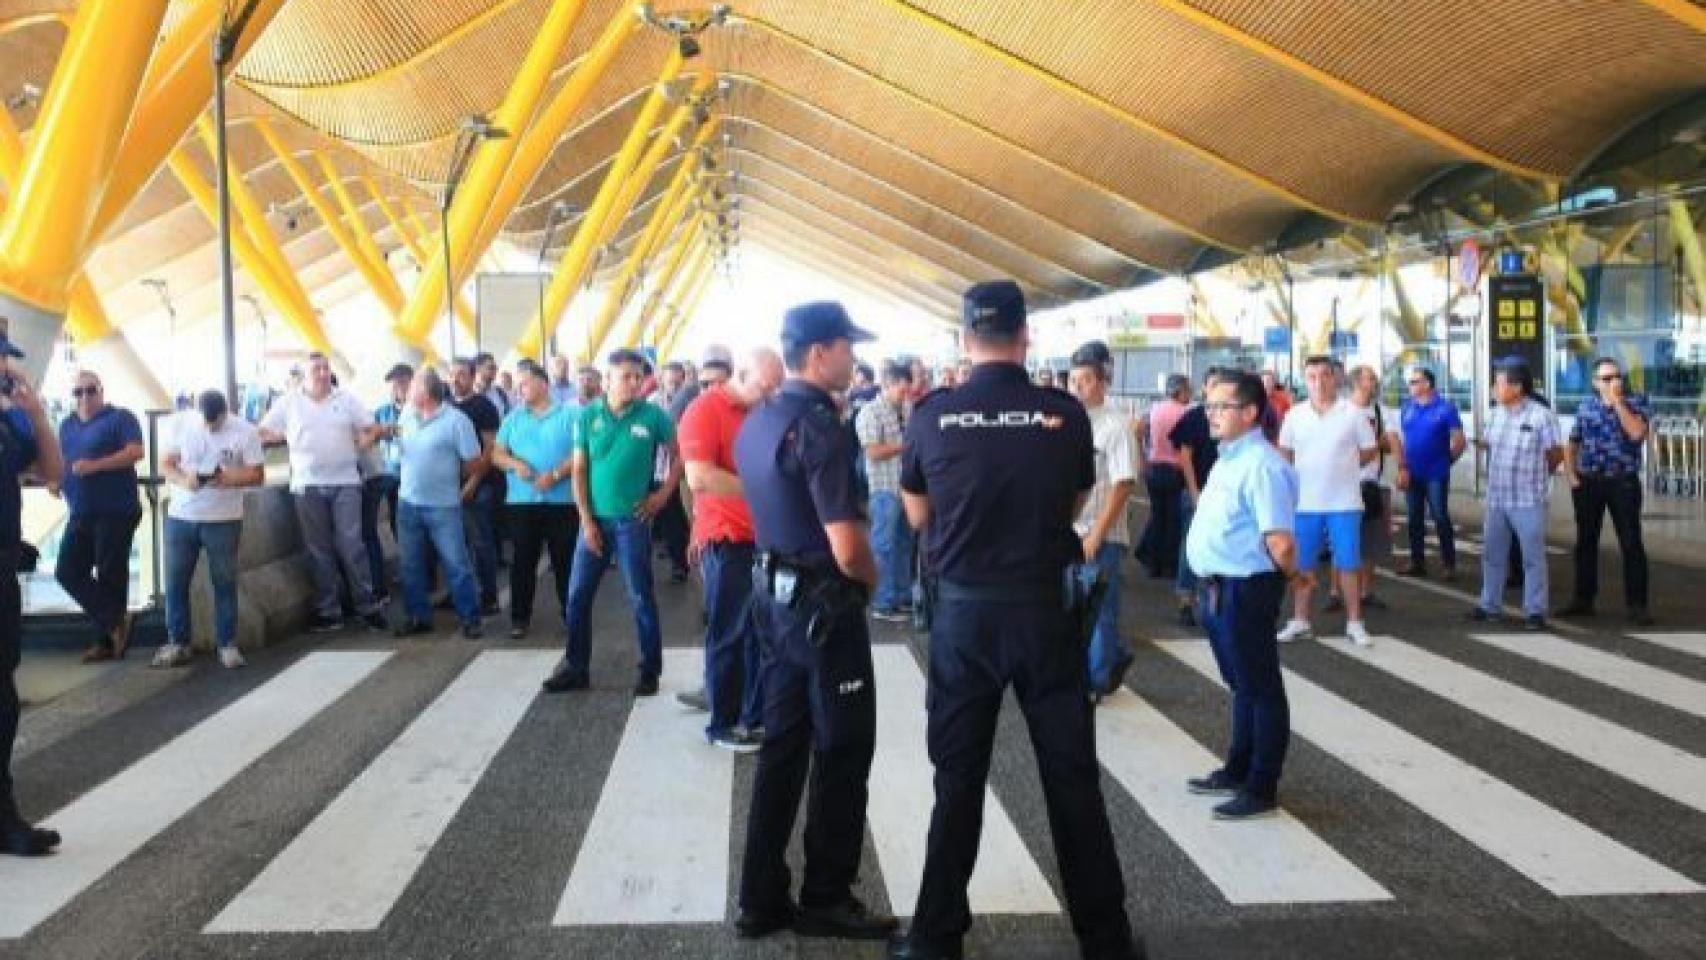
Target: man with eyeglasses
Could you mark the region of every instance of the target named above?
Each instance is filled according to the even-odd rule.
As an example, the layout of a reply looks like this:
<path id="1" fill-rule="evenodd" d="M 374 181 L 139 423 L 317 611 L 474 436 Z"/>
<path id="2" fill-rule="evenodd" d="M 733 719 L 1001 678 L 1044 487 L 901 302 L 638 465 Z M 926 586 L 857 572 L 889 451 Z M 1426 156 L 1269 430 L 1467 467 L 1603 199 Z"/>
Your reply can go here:
<path id="1" fill-rule="evenodd" d="M 1444 579 L 1453 579 L 1457 567 L 1454 528 L 1448 507 L 1452 467 L 1467 447 L 1466 435 L 1455 403 L 1437 394 L 1435 372 L 1423 367 L 1411 367 L 1406 374 L 1407 398 L 1400 407 L 1400 443 L 1398 452 L 1397 488 L 1405 494 L 1408 519 L 1409 565 L 1399 573 L 1404 576 L 1423 577 L 1427 574 L 1425 555 L 1425 524 L 1430 513 L 1435 525 Z"/>
<path id="2" fill-rule="evenodd" d="M 54 576 L 95 625 L 99 635 L 81 656 L 84 664 L 123 658 L 134 619 L 127 606 L 133 536 L 142 516 L 135 465 L 145 455 L 140 426 L 132 412 L 105 402 L 101 381 L 93 371 L 79 371 L 72 392 L 76 409 L 60 423 L 59 436 L 66 464 L 63 484 L 49 484 L 50 493 L 64 498 L 69 508 Z"/>
<path id="3" fill-rule="evenodd" d="M 1651 404 L 1645 396 L 1628 392 L 1625 376 L 1616 360 L 1602 356 L 1594 365 L 1595 396 L 1585 399 L 1578 408 L 1570 435 L 1564 465 L 1572 493 L 1577 532 L 1573 601 L 1559 612 L 1560 617 L 1592 616 L 1598 584 L 1599 542 L 1605 512 L 1610 512 L 1623 561 L 1623 583 L 1628 619 L 1635 626 L 1649 626 L 1653 622 L 1648 610 L 1648 560 L 1644 549 L 1640 516 L 1643 496 L 1640 475 L 1642 449 L 1651 421 Z"/>
<path id="4" fill-rule="evenodd" d="M 1289 579 L 1303 592 L 1313 588 L 1313 555 L 1300 554 L 1295 534 L 1300 487 L 1296 470 L 1268 442 L 1260 427 L 1267 398 L 1261 380 L 1249 373 L 1227 372 L 1211 386 L 1205 406 L 1218 447 L 1218 458 L 1199 499 L 1186 542 L 1186 557 L 1199 579 L 1203 597 L 1202 620 L 1223 679 L 1232 694 L 1232 735 L 1223 767 L 1187 782 L 1187 789 L 1194 794 L 1230 797 L 1212 811 L 1216 819 L 1241 820 L 1270 815 L 1277 810 L 1277 788 L 1289 739 L 1289 712 L 1273 629 Z"/>

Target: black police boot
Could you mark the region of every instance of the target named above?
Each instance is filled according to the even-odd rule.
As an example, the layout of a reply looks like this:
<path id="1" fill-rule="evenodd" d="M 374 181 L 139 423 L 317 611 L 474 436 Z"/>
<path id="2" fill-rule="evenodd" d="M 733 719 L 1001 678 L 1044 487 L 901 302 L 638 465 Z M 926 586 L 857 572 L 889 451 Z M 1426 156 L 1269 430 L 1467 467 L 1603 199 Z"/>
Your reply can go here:
<path id="1" fill-rule="evenodd" d="M 887 955 L 890 960 L 961 960 L 963 953 L 958 949 L 947 950 L 920 945 L 905 937 L 899 937 L 889 941 Z"/>
<path id="2" fill-rule="evenodd" d="M 648 673 L 641 673 L 638 678 L 633 692 L 635 697 L 644 697 L 656 695 L 659 689 L 659 681 L 657 675 Z"/>
<path id="3" fill-rule="evenodd" d="M 33 826 L 15 813 L 9 812 L 0 823 L 0 853 L 23 857 L 38 857 L 50 854 L 61 844 L 61 835 L 56 831 Z"/>
<path id="4" fill-rule="evenodd" d="M 742 908 L 734 922 L 737 934 L 740 939 L 759 939 L 781 931 L 790 929 L 795 922 L 798 910 L 792 902 L 788 902 L 778 911 L 762 911 Z"/>
<path id="5" fill-rule="evenodd" d="M 898 922 L 891 916 L 873 913 L 855 897 L 850 896 L 837 904 L 819 907 L 800 907 L 794 921 L 794 932 L 800 936 L 858 940 L 887 940 L 898 927 Z"/>
<path id="6" fill-rule="evenodd" d="M 589 685 L 588 675 L 584 672 L 573 670 L 565 660 L 558 665 L 550 676 L 543 682 L 542 687 L 546 692 L 555 693 L 586 689 Z"/>

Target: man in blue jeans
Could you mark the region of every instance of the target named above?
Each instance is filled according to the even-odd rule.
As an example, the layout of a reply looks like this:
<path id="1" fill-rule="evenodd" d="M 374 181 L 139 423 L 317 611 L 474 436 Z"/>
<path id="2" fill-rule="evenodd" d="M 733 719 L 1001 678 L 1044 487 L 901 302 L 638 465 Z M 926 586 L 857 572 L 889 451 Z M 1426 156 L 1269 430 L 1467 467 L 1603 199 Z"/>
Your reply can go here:
<path id="1" fill-rule="evenodd" d="M 1091 638 L 1088 657 L 1091 700 L 1097 702 L 1118 689 L 1133 659 L 1119 632 L 1123 559 L 1129 550 L 1125 508 L 1138 480 L 1135 438 L 1128 417 L 1105 403 L 1113 359 L 1105 343 L 1095 341 L 1085 344 L 1072 354 L 1068 383 L 1071 391 L 1083 404 L 1090 419 L 1094 448 L 1096 480 L 1073 526 L 1083 545 L 1084 561 L 1094 566 L 1107 586 Z"/>
<path id="2" fill-rule="evenodd" d="M 397 363 L 386 373 L 386 380 L 391 392 L 389 399 L 374 409 L 373 414 L 379 437 L 373 447 L 363 457 L 363 491 L 362 536 L 366 546 L 374 591 L 381 606 L 388 606 L 390 597 L 383 550 L 379 535 L 380 508 L 386 507 L 389 524 L 394 540 L 397 534 L 398 493 L 400 478 L 400 448 L 397 442 L 399 421 L 406 409 L 414 370 L 408 363 Z"/>
<path id="3" fill-rule="evenodd" d="M 237 585 L 237 555 L 244 508 L 244 488 L 261 484 L 264 473 L 264 453 L 258 431 L 245 420 L 228 414 L 225 396 L 219 390 L 208 390 L 199 397 L 199 414 L 186 411 L 178 416 L 176 426 L 163 441 L 162 475 L 173 486 L 164 527 L 167 638 L 152 661 L 153 667 L 174 667 L 189 662 L 191 641 L 190 584 L 201 552 L 206 551 L 215 610 L 215 641 L 222 665 L 228 668 L 244 667 L 244 659 L 235 646 L 238 610 Z"/>
<path id="4" fill-rule="evenodd" d="M 1454 531 L 1448 504 L 1452 467 L 1467 447 L 1466 436 L 1455 404 L 1437 394 L 1435 374 L 1430 368 L 1414 367 L 1406 372 L 1407 397 L 1400 409 L 1401 445 L 1396 486 L 1406 495 L 1410 564 L 1400 574 L 1412 577 L 1426 577 L 1425 546 L 1425 523 L 1430 513 L 1435 523 L 1443 575 L 1448 580 L 1455 575 L 1456 559 Z"/>
<path id="5" fill-rule="evenodd" d="M 910 368 L 903 363 L 890 363 L 885 366 L 880 395 L 866 403 L 857 416 L 856 429 L 866 465 L 872 543 L 879 570 L 879 583 L 872 605 L 872 616 L 885 621 L 904 622 L 909 619 L 913 567 L 914 535 L 903 514 L 899 483 L 900 458 L 903 438 L 903 404 L 913 382 Z"/>
<path id="6" fill-rule="evenodd" d="M 410 409 L 399 423 L 398 441 L 401 460 L 398 527 L 405 618 L 394 632 L 400 637 L 431 633 L 431 606 L 428 593 L 433 555 L 443 566 L 451 597 L 466 640 L 482 637 L 481 615 L 472 566 L 463 529 L 462 490 L 482 452 L 473 424 L 458 408 L 446 402 L 449 390 L 434 370 L 426 369 L 415 378 L 410 391 Z"/>
<path id="7" fill-rule="evenodd" d="M 610 374 L 605 394 L 583 408 L 575 439 L 574 490 L 583 520 L 572 565 L 567 614 L 568 638 L 564 659 L 542 685 L 550 693 L 588 688 L 592 605 L 605 570 L 614 561 L 619 566 L 634 613 L 641 656 L 635 696 L 656 695 L 662 666 L 661 633 L 650 558 L 651 523 L 675 492 L 684 474 L 673 423 L 664 410 L 640 398 L 646 360 L 639 352 L 621 348 L 609 356 Z M 670 467 L 661 484 L 652 486 L 659 450 L 667 450 Z"/>

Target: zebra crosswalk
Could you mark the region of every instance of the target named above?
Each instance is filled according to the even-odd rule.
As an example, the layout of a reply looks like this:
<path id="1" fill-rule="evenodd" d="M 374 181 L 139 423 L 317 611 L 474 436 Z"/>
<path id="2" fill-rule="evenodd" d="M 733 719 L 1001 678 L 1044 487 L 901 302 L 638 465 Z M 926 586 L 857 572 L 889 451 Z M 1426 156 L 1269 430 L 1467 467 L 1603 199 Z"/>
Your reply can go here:
<path id="1" fill-rule="evenodd" d="M 1706 837 L 1706 758 L 1700 756 L 1701 680 L 1556 636 L 1489 634 L 1425 645 L 1384 635 L 1368 650 L 1336 641 L 1288 647 L 1286 677 L 1294 737 L 1342 768 L 1339 784 L 1315 787 L 1287 813 L 1254 823 L 1224 824 L 1208 816 L 1212 800 L 1187 794 L 1182 781 L 1213 768 L 1221 744 L 1204 734 L 1203 716 L 1225 714 L 1214 657 L 1202 641 L 1162 640 L 1141 658 L 1133 686 L 1107 698 L 1097 710 L 1098 751 L 1111 804 L 1127 811 L 1115 834 L 1133 870 L 1149 869 L 1129 848 L 1158 843 L 1196 871 L 1216 911 L 1310 907 L 1313 915 L 1414 898 L 1415 886 L 1343 829 L 1364 793 L 1397 802 L 1471 852 L 1531 883 L 1534 898 L 1701 896 L 1706 843 L 1664 851 L 1604 817 L 1581 818 L 1578 805 L 1449 748 L 1451 740 L 1399 704 L 1353 702 L 1323 682 L 1323 671 L 1375 676 L 1490 721 L 1499 735 L 1523 739 L 1650 798 L 1654 813 L 1699 818 L 1681 836 Z M 197 936 L 379 935 L 400 916 L 429 923 L 432 891 L 419 877 L 470 806 L 502 810 L 503 802 L 467 803 L 484 782 L 507 782 L 505 744 L 579 699 L 541 698 L 537 685 L 558 654 L 550 650 L 488 649 L 473 655 L 392 719 L 351 772 L 326 785 L 294 831 L 244 852 L 254 871 L 232 879 L 192 928 Z M 610 761 L 574 843 L 528 863 L 540 876 L 499 879 L 549 891 L 538 914 L 506 920 L 537 931 L 719 927 L 729 915 L 738 865 L 742 775 L 751 762 L 705 744 L 702 718 L 682 713 L 671 694 L 699 685 L 704 659 L 696 648 L 666 649 L 662 696 L 621 702 L 607 729 Z M 64 853 L 41 861 L 0 860 L 0 941 L 30 937 L 179 820 L 186 818 L 294 734 L 313 735 L 313 719 L 388 678 L 399 666 L 396 651 L 312 651 L 44 819 L 66 833 Z M 925 676 L 911 648 L 886 643 L 873 651 L 879 702 L 878 747 L 871 778 L 869 876 L 891 909 L 905 915 L 916 901 L 932 794 L 925 726 Z M 995 778 L 986 794 L 982 844 L 969 895 L 974 913 L 1053 923 L 1064 907 L 1038 802 L 1011 779 Z M 1508 655 L 1539 662 L 1602 689 L 1675 710 L 1683 736 L 1662 738 L 1472 665 Z M 1634 642 L 1693 653 L 1702 650 L 1701 635 L 1650 635 Z M 529 821 L 526 809 L 504 817 L 505 830 Z M 1483 656 L 1454 660 L 1452 644 Z M 288 777 L 267 789 L 292 791 Z"/>

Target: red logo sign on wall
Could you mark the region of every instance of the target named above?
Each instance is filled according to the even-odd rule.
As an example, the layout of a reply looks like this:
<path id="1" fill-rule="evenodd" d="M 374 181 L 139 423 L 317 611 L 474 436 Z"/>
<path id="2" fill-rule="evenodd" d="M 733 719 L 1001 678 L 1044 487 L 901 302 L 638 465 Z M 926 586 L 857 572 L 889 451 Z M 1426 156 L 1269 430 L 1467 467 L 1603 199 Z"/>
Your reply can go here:
<path id="1" fill-rule="evenodd" d="M 1156 330 L 1181 330 L 1185 328 L 1185 316 L 1181 314 L 1148 314 L 1146 318 L 1146 324 L 1149 329 Z"/>

